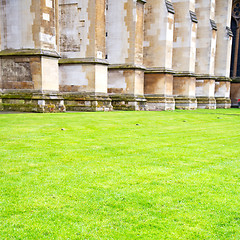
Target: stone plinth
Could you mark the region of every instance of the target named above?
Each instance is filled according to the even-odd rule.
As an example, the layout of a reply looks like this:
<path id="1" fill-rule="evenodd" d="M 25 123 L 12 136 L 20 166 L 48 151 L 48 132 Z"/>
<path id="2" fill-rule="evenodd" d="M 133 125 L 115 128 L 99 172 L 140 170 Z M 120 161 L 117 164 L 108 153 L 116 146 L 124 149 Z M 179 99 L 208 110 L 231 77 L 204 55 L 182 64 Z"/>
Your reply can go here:
<path id="1" fill-rule="evenodd" d="M 108 83 L 108 92 L 112 100 L 113 109 L 118 110 L 146 110 L 146 101 L 144 97 L 144 68 L 140 66 L 132 65 L 110 65 L 108 75 L 109 82 Z"/>
<path id="2" fill-rule="evenodd" d="M 67 112 L 68 111 L 94 111 L 92 112 L 99 111 L 110 111 L 113 109 L 111 103 L 111 99 L 107 94 L 99 93 L 88 93 L 84 92 L 80 93 L 72 92 L 73 93 L 68 92 L 70 93 L 63 93 L 64 102 L 66 107 Z"/>
<path id="3" fill-rule="evenodd" d="M 145 94 L 145 97 L 147 101 L 147 109 L 150 111 L 157 111 L 170 110 L 174 110 L 175 108 L 175 101 L 173 97 L 170 97 L 158 95 L 154 94 L 156 95 Z"/>
<path id="4" fill-rule="evenodd" d="M 215 91 L 216 107 L 219 108 L 229 108 L 231 107 L 230 92 L 230 80 L 231 79 L 227 78 L 220 77 L 216 79 L 215 84 Z"/>
<path id="5" fill-rule="evenodd" d="M 155 111 L 168 110 L 174 110 L 175 108 L 175 102 L 173 96 L 173 74 L 172 70 L 165 70 L 155 69 L 151 68 L 153 69 L 147 69 L 145 72 L 144 91 L 148 104 L 148 109 L 151 110 Z"/>
<path id="6" fill-rule="evenodd" d="M 64 101 L 62 95 L 57 93 L 46 93 L 23 91 L 4 91 L 4 92 L 0 94 L 0 110 L 3 111 L 7 111 L 30 112 L 37 112 L 44 113 L 51 112 L 49 113 L 58 112 L 64 112 L 65 110 Z"/>
<path id="7" fill-rule="evenodd" d="M 189 73 L 177 73 L 179 74 L 174 74 L 173 89 L 173 95 L 175 99 L 175 103 L 176 109 L 180 109 L 193 110 L 197 108 L 197 100 L 195 96 L 196 80 L 195 76 L 193 74 Z"/>
<path id="8" fill-rule="evenodd" d="M 147 102 L 144 96 L 140 95 L 124 94 L 110 94 L 109 97 L 110 97 L 112 101 L 112 105 L 114 110 L 118 110 L 135 111 L 143 111 L 148 110 L 147 106 Z"/>
<path id="9" fill-rule="evenodd" d="M 215 84 L 215 80 L 212 76 L 212 78 L 209 76 L 199 76 L 199 74 L 196 78 L 196 96 L 198 104 L 198 106 L 196 107 L 203 109 L 216 109 L 216 101 L 214 97 Z"/>

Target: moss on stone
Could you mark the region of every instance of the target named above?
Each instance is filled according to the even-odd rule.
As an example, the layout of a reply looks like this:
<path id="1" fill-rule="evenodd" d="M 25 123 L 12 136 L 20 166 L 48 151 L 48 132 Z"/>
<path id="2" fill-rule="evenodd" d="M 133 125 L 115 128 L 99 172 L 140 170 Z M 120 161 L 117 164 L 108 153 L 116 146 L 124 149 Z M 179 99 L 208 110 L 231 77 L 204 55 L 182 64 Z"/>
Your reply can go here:
<path id="1" fill-rule="evenodd" d="M 10 49 L 5 49 L 7 50 L 0 51 L 0 56 L 4 57 L 13 56 L 46 56 L 57 58 L 60 58 L 60 56 L 56 51 L 52 51 L 40 49 L 16 49 L 18 50 Z"/>
<path id="2" fill-rule="evenodd" d="M 43 111 L 38 105 L 30 104 L 16 104 L 8 103 L 4 103 L 2 104 L 3 108 L 3 111 L 11 111 L 28 112 L 43 112 Z"/>
<path id="3" fill-rule="evenodd" d="M 3 99 L 29 99 L 27 100 L 32 99 L 33 95 L 32 93 L 24 93 L 18 92 L 20 93 L 10 93 L 2 94 L 0 97 Z"/>

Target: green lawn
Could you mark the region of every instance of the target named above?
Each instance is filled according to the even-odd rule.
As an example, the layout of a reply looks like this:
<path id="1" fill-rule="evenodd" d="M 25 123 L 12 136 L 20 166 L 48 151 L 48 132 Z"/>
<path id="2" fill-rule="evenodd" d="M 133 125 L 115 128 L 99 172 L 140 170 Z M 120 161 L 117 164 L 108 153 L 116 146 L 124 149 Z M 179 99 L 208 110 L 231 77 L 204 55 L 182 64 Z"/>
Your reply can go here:
<path id="1" fill-rule="evenodd" d="M 236 239 L 240 239 L 240 109 L 210 110 L 159 112 L 118 112 L 39 114 L 0 114 L 0 239 L 153 239 L 207 239 Z"/>

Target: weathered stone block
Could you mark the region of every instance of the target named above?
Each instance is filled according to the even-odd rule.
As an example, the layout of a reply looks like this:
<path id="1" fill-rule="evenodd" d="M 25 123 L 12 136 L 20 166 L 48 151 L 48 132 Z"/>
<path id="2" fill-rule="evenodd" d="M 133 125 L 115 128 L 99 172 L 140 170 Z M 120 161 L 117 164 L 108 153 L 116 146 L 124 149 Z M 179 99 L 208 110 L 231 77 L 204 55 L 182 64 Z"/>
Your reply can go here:
<path id="1" fill-rule="evenodd" d="M 108 96 L 107 94 L 84 93 L 63 93 L 64 102 L 67 111 L 110 111 L 113 109 L 111 104 L 111 100 Z"/>
<path id="2" fill-rule="evenodd" d="M 113 94 L 109 96 L 112 100 L 112 105 L 114 110 L 118 110 L 135 111 L 141 111 L 148 110 L 147 106 L 147 102 L 143 95 L 142 96 L 126 95 L 128 94 L 122 95 Z"/>
<path id="3" fill-rule="evenodd" d="M 153 111 L 173 110 L 175 110 L 175 101 L 173 97 L 166 97 L 155 95 L 145 95 L 145 97 L 147 101 L 148 110 Z"/>
<path id="4" fill-rule="evenodd" d="M 212 97 L 213 98 L 203 97 L 197 97 L 197 108 L 204 109 L 216 109 L 216 99 Z"/>
<path id="5" fill-rule="evenodd" d="M 216 97 L 216 108 L 222 108 L 226 109 L 231 108 L 231 102 L 230 98 L 226 98 Z"/>
<path id="6" fill-rule="evenodd" d="M 176 109 L 189 110 L 195 110 L 197 107 L 197 99 L 195 98 L 178 97 L 177 97 L 175 97 L 175 103 Z"/>
<path id="7" fill-rule="evenodd" d="M 7 93 L 3 93 L 0 97 L 1 101 L 0 106 L 1 104 L 1 111 L 10 111 L 31 112 L 64 112 L 65 110 L 63 99 L 60 94 L 52 94 L 34 93 L 14 92 L 11 92 Z"/>

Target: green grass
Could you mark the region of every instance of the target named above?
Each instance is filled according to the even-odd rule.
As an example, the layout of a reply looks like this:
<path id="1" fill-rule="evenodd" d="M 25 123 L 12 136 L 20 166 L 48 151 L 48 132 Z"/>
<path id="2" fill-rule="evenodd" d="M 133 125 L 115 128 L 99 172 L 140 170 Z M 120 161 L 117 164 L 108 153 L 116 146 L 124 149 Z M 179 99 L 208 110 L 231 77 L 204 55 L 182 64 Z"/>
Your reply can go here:
<path id="1" fill-rule="evenodd" d="M 0 115 L 0 239 L 167 239 L 224 239 L 240 239 L 240 108 L 229 110 L 210 110 L 159 112 L 125 112 L 91 113 L 35 114 L 12 114 Z"/>

